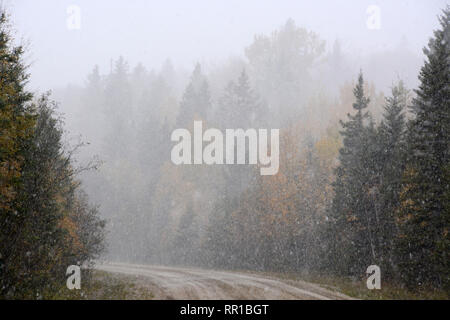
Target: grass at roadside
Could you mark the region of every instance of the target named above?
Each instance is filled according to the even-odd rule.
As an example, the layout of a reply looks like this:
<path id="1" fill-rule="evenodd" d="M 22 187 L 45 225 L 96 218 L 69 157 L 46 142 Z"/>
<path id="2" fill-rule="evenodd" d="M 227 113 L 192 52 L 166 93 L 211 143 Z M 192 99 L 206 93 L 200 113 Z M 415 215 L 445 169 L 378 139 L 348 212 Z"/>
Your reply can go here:
<path id="1" fill-rule="evenodd" d="M 304 280 L 316 283 L 327 289 L 336 290 L 354 298 L 373 300 L 448 300 L 450 297 L 445 291 L 432 288 L 421 288 L 416 291 L 410 291 L 397 284 L 382 282 L 381 285 L 381 289 L 377 290 L 378 289 L 369 290 L 366 285 L 366 279 L 353 280 L 342 278 L 319 276 L 312 276 L 307 279 L 302 279 Z"/>
<path id="2" fill-rule="evenodd" d="M 62 287 L 57 295 L 47 298 L 51 299 L 64 300 L 148 300 L 153 298 L 153 294 L 138 284 L 135 277 L 96 270 L 92 270 L 89 275 L 88 279 L 82 280 L 81 290 L 70 290 L 65 287 L 67 286 Z"/>
<path id="3" fill-rule="evenodd" d="M 431 300 L 435 299 L 446 300 L 450 299 L 449 295 L 444 291 L 431 288 L 423 288 L 414 292 L 406 289 L 398 285 L 382 281 L 380 290 L 368 290 L 366 284 L 366 279 L 350 279 L 346 278 L 321 275 L 316 275 L 301 273 L 286 273 L 262 272 L 243 270 L 233 270 L 236 272 L 261 275 L 281 279 L 293 281 L 302 281 L 314 284 L 326 289 L 344 294 L 357 299 L 380 300 L 386 299 L 401 300 Z M 92 270 L 89 276 L 91 280 L 86 279 L 82 280 L 82 286 L 81 290 L 69 290 L 64 286 L 58 295 L 51 297 L 46 297 L 46 299 L 70 299 L 91 300 L 95 299 L 108 300 L 140 300 L 153 299 L 154 295 L 149 291 L 149 287 L 144 284 L 140 284 L 139 279 L 135 276 L 111 273 L 97 270 Z"/>
<path id="4" fill-rule="evenodd" d="M 271 275 L 284 279 L 293 280 L 300 280 L 316 284 L 326 289 L 343 293 L 344 294 L 357 299 L 372 300 L 449 300 L 450 296 L 445 291 L 432 288 L 422 288 L 416 291 L 411 291 L 399 285 L 391 283 L 381 282 L 381 289 L 377 290 L 369 290 L 366 285 L 366 279 L 360 279 L 354 280 L 346 278 L 318 275 L 291 273 L 271 273 Z"/>

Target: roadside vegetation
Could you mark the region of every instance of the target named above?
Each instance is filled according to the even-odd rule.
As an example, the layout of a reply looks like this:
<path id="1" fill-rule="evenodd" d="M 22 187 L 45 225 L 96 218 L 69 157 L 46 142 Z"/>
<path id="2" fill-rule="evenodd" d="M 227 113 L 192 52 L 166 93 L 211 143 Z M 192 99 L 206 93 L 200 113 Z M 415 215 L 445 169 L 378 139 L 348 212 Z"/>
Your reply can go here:
<path id="1" fill-rule="evenodd" d="M 154 298 L 153 294 L 146 288 L 140 285 L 134 276 L 132 276 L 106 272 L 97 270 L 91 270 L 82 282 L 82 286 L 80 290 L 69 290 L 65 285 L 51 295 L 46 297 L 47 299 L 56 300 L 149 300 Z"/>
<path id="2" fill-rule="evenodd" d="M 352 278 L 332 276 L 324 274 L 313 274 L 289 272 L 285 273 L 269 272 L 239 271 L 250 274 L 257 274 L 285 280 L 296 281 L 302 281 L 317 285 L 325 289 L 344 294 L 355 299 L 368 300 L 446 300 L 450 299 L 449 294 L 444 290 L 438 288 L 434 288 L 430 286 L 425 286 L 419 290 L 411 290 L 398 282 L 381 281 L 381 289 L 368 290 L 366 283 L 367 277 Z"/>
<path id="3" fill-rule="evenodd" d="M 99 218 L 98 208 L 90 204 L 87 196 L 82 190 L 78 176 L 80 172 L 97 167 L 94 162 L 79 166 L 75 161 L 74 156 L 82 143 L 72 146 L 65 142 L 64 123 L 57 111 L 57 104 L 50 99 L 50 95 L 46 94 L 36 97 L 27 90 L 29 75 L 23 60 L 24 50 L 22 46 L 16 46 L 6 13 L 0 6 L 0 299 L 46 299 L 56 295 L 61 285 L 65 283 L 67 268 L 71 265 L 90 266 L 92 260 L 98 257 L 104 248 L 103 238 L 105 221 Z"/>
<path id="4" fill-rule="evenodd" d="M 318 284 L 324 288 L 340 292 L 354 298 L 369 300 L 446 300 L 450 299 L 448 293 L 441 289 L 433 288 L 429 286 L 422 288 L 419 290 L 410 290 L 406 288 L 399 283 L 382 283 L 381 289 L 377 290 L 376 289 L 372 290 L 367 289 L 365 278 L 351 280 L 347 278 L 341 278 L 326 276 L 313 276 L 309 277 L 302 277 L 303 280 Z"/>

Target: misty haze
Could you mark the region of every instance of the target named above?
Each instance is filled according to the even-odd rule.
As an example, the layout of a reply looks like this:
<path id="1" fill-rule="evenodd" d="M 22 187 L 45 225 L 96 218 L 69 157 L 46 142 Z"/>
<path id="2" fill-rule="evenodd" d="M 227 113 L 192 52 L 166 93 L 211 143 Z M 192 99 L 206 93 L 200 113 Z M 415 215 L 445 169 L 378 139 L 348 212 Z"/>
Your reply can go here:
<path id="1" fill-rule="evenodd" d="M 446 1 L 146 1 L 23 0 L 1 2 L 0 35 L 0 299 L 448 299 L 450 290 L 449 237 L 450 213 L 450 8 Z M 236 133 L 236 144 L 231 130 L 248 130 L 244 136 Z"/>

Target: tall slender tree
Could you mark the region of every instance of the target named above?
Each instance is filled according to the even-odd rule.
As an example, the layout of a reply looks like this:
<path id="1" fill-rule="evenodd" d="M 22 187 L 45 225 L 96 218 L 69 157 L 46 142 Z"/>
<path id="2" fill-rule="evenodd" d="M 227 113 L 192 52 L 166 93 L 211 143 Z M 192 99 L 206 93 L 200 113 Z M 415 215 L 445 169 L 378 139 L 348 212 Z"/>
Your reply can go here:
<path id="1" fill-rule="evenodd" d="M 381 253 L 381 259 L 380 264 L 384 271 L 384 275 L 394 276 L 393 272 L 396 272 L 395 250 L 391 249 L 395 247 L 394 241 L 397 235 L 397 230 L 395 222 L 395 211 L 398 206 L 402 183 L 402 178 L 405 167 L 405 135 L 406 131 L 405 114 L 409 92 L 404 86 L 402 80 L 397 85 L 392 88 L 392 95 L 386 99 L 386 103 L 383 118 L 378 129 L 378 138 L 377 142 L 379 146 L 377 160 L 379 164 L 377 170 L 379 187 L 375 207 L 377 214 L 380 218 L 380 222 L 378 225 L 378 234 Z"/>
<path id="2" fill-rule="evenodd" d="M 186 88 L 180 104 L 180 110 L 177 119 L 177 126 L 192 126 L 192 120 L 206 120 L 211 110 L 211 100 L 208 83 L 205 76 L 203 75 L 200 64 L 197 64 L 191 76 L 190 82 Z"/>
<path id="3" fill-rule="evenodd" d="M 338 271 L 353 275 L 362 274 L 364 268 L 372 262 L 377 256 L 373 219 L 369 200 L 371 189 L 371 169 L 372 165 L 370 155 L 372 151 L 369 142 L 372 135 L 370 114 L 365 110 L 371 100 L 365 96 L 363 75 L 360 73 L 357 84 L 353 91 L 356 100 L 352 108 L 357 112 L 353 115 L 348 114 L 348 120 L 340 123 L 344 129 L 340 132 L 343 137 L 343 146 L 339 151 L 339 165 L 335 170 L 336 179 L 333 185 L 335 193 L 331 210 L 331 214 L 335 239 L 332 250 L 336 259 L 332 262 Z"/>
<path id="4" fill-rule="evenodd" d="M 31 105 L 32 94 L 25 89 L 26 82 L 29 76 L 22 60 L 23 50 L 22 46 L 14 47 L 6 12 L 0 9 L 0 297 L 9 292 L 13 295 L 14 281 L 20 273 L 19 266 L 13 263 L 13 256 L 25 253 L 20 245 L 21 228 L 26 218 L 26 213 L 21 210 L 24 203 L 20 200 L 20 191 L 24 183 L 23 170 L 26 144 L 32 136 L 35 123 L 35 114 Z"/>
<path id="5" fill-rule="evenodd" d="M 426 60 L 419 74 L 420 86 L 415 92 L 417 96 L 413 101 L 411 110 L 414 116 L 413 120 L 409 124 L 408 149 L 408 165 L 405 173 L 404 186 L 401 197 L 402 202 L 399 215 L 399 250 L 402 274 L 407 284 L 414 287 L 426 283 L 449 288 L 450 280 L 450 260 L 449 253 L 450 243 L 449 232 L 450 212 L 448 194 L 450 183 L 448 172 L 450 160 L 450 20 L 450 9 L 448 6 L 440 18 L 440 29 L 436 30 L 428 45 L 424 50 Z"/>

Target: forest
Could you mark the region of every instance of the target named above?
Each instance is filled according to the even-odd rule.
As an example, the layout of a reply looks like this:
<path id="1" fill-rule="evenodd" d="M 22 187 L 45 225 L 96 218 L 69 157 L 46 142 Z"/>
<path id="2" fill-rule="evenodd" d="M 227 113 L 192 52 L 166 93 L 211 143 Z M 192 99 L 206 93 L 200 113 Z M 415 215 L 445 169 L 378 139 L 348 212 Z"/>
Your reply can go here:
<path id="1" fill-rule="evenodd" d="M 148 70 L 142 63 L 132 66 L 121 56 L 111 61 L 106 73 L 95 66 L 83 85 L 71 85 L 38 95 L 26 89 L 30 75 L 23 60 L 24 48 L 14 44 L 6 12 L 0 14 L 0 298 L 52 298 L 65 284 L 65 271 L 68 265 L 78 264 L 88 269 L 98 260 L 161 265 L 174 265 L 224 270 L 245 270 L 286 273 L 322 274 L 349 279 L 364 279 L 368 265 L 379 265 L 384 281 L 395 283 L 411 291 L 438 288 L 450 293 L 449 225 L 450 220 L 450 10 L 448 6 L 439 15 L 439 25 L 424 48 L 416 87 L 409 87 L 401 78 L 384 80 L 390 89 L 377 89 L 361 65 L 355 66 L 355 59 L 343 51 L 338 40 L 329 48 L 319 34 L 301 27 L 291 18 L 271 33 L 257 35 L 244 50 L 244 55 L 213 66 L 197 62 L 190 71 L 176 69 L 169 59 L 158 69 Z M 194 121 L 202 121 L 204 128 L 279 129 L 279 171 L 273 175 L 260 175 L 260 165 L 178 165 L 171 162 L 172 132 L 181 127 L 193 132 Z M 389 68 L 389 57 L 376 59 L 374 68 Z M 66 132 L 81 134 L 68 140 Z M 409 54 L 400 48 L 397 56 Z"/>
<path id="2" fill-rule="evenodd" d="M 69 265 L 82 265 L 87 268 L 103 249 L 103 229 L 105 222 L 99 217 L 97 207 L 91 205 L 80 186 L 78 174 L 95 166 L 95 161 L 82 167 L 76 164 L 73 157 L 80 145 L 67 146 L 63 140 L 63 122 L 57 114 L 57 104 L 50 99 L 49 94 L 35 96 L 25 88 L 29 77 L 22 58 L 24 52 L 23 47 L 14 45 L 6 11 L 1 10 L 0 18 L 0 174 L 0 298 L 40 299 L 57 295 L 65 283 L 66 269 Z"/>

